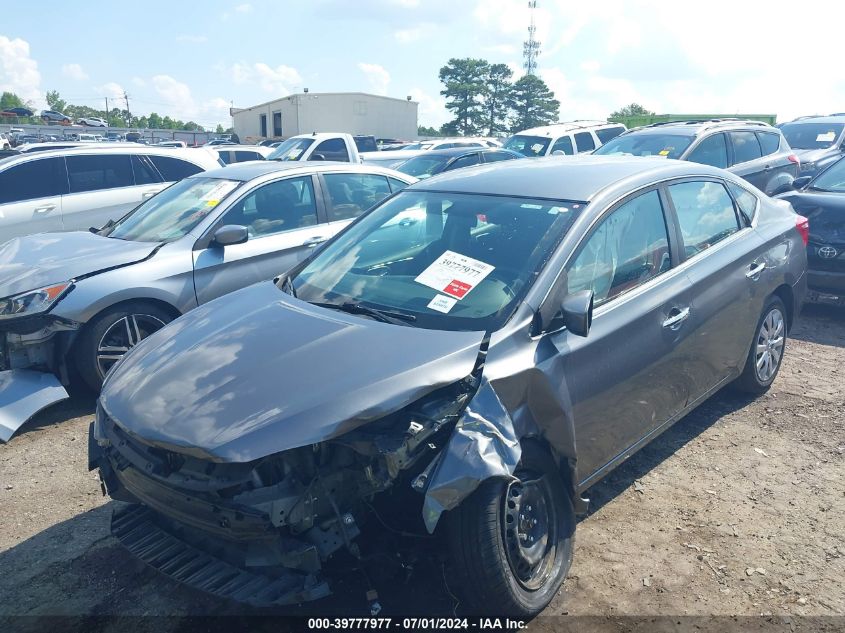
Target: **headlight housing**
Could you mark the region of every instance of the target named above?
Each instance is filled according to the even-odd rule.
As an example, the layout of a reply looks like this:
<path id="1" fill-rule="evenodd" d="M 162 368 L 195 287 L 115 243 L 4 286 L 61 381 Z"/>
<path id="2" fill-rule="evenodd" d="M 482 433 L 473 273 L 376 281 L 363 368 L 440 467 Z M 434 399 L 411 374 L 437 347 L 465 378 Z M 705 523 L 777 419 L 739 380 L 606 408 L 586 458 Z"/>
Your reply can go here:
<path id="1" fill-rule="evenodd" d="M 30 291 L 6 298 L 0 299 L 0 320 L 42 314 L 48 310 L 63 296 L 69 291 L 72 286 L 71 282 L 66 282 L 59 284 L 53 285 Z"/>

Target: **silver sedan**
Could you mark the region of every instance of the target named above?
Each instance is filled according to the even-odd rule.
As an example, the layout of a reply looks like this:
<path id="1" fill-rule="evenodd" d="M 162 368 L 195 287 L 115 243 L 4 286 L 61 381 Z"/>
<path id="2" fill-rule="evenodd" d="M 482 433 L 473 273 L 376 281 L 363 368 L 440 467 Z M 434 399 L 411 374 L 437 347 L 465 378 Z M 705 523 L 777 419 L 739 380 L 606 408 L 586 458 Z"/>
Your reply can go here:
<path id="1" fill-rule="evenodd" d="M 0 246 L 0 440 L 6 441 L 35 412 L 67 396 L 65 388 L 75 374 L 97 392 L 107 372 L 138 342 L 182 314 L 221 295 L 284 272 L 374 204 L 417 180 L 413 177 L 378 167 L 352 164 L 251 162 L 197 174 L 164 190 L 115 223 L 111 223 L 96 232 L 45 233 L 13 239 Z"/>

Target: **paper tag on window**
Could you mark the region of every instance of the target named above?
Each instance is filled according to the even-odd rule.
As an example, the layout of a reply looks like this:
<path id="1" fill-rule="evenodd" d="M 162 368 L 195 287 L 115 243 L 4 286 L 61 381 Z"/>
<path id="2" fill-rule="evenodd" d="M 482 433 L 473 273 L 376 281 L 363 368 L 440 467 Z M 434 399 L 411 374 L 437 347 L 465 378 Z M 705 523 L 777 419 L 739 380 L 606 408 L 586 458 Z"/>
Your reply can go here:
<path id="1" fill-rule="evenodd" d="M 463 298 L 488 275 L 493 271 L 495 267 L 475 259 L 450 251 L 446 251 L 417 277 L 415 281 L 459 300 Z"/>
<path id="2" fill-rule="evenodd" d="M 833 142 L 835 139 L 835 132 L 829 132 L 817 135 L 816 142 Z"/>
<path id="3" fill-rule="evenodd" d="M 457 302 L 457 299 L 443 295 L 438 295 L 426 306 L 431 309 L 443 313 L 448 313 Z"/>

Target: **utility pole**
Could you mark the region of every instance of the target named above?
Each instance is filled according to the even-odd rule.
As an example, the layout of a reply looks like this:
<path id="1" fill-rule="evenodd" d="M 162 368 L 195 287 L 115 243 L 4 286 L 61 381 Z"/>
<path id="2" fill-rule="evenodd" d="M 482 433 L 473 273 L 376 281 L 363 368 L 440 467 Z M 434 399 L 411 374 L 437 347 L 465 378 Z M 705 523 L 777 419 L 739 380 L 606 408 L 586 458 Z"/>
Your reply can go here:
<path id="1" fill-rule="evenodd" d="M 528 31 L 529 35 L 528 40 L 524 41 L 523 53 L 524 61 L 523 66 L 526 71 L 526 75 L 534 75 L 537 67 L 537 57 L 540 51 L 540 42 L 536 40 L 535 11 L 537 7 L 537 0 L 529 0 L 528 5 L 531 17 Z"/>
<path id="2" fill-rule="evenodd" d="M 128 95 L 125 90 L 124 93 L 123 97 L 125 101 L 128 121 L 126 122 L 127 126 L 129 126 L 131 122 L 131 115 L 129 107 L 129 99 Z"/>
<path id="3" fill-rule="evenodd" d="M 110 123 L 109 118 L 108 97 L 105 97 L 105 119 L 108 127 Z"/>

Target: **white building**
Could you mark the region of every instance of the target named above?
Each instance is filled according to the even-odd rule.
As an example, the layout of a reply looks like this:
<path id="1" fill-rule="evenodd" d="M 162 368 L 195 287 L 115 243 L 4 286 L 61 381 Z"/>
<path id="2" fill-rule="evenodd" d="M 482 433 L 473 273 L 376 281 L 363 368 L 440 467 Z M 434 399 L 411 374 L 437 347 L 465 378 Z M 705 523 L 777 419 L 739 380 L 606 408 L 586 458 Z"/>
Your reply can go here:
<path id="1" fill-rule="evenodd" d="M 417 139 L 418 103 L 409 99 L 399 99 L 358 92 L 344 93 L 312 93 L 307 92 L 292 95 L 247 108 L 232 108 L 234 131 L 243 143 L 268 138 L 287 138 L 295 135 L 316 132 L 344 132 L 356 135 L 373 135 L 379 138 Z"/>

